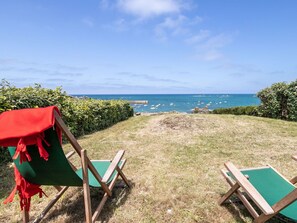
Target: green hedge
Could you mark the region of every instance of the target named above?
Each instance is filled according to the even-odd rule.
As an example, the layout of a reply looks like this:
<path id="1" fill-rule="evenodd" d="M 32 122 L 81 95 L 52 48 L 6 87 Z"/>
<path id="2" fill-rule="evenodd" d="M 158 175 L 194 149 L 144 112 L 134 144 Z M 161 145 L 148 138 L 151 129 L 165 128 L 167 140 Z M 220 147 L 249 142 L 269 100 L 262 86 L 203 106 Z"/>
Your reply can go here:
<path id="1" fill-rule="evenodd" d="M 125 120 L 132 116 L 134 112 L 133 109 L 128 102 L 120 100 L 111 100 L 109 101 L 86 98 L 76 98 L 68 95 L 59 87 L 53 90 L 44 88 L 37 84 L 33 87 L 18 88 L 11 85 L 3 79 L 0 86 L 0 113 L 5 111 L 25 108 L 44 107 L 52 105 L 56 105 L 60 109 L 63 119 L 70 130 L 76 137 L 99 130 L 106 128 L 120 121 Z M 4 151 L 0 150 L 0 163 L 5 160 L 2 156 L 3 152 Z"/>
<path id="2" fill-rule="evenodd" d="M 289 83 L 282 82 L 273 84 L 272 86 L 264 89 L 260 91 L 257 95 L 261 100 L 261 104 L 259 107 L 259 116 L 281 119 L 293 121 L 297 121 L 297 80 Z"/>
<path id="3" fill-rule="evenodd" d="M 258 92 L 257 95 L 261 101 L 261 103 L 258 107 L 256 106 L 249 106 L 226 108 L 222 108 L 216 109 L 211 113 L 218 114 L 224 114 L 247 115 L 252 115 L 271 118 L 282 119 L 292 121 L 297 121 L 297 80 L 289 83 L 282 82 L 276 83 L 271 86 L 264 89 Z"/>
<path id="4" fill-rule="evenodd" d="M 227 114 L 242 115 L 246 115 L 257 116 L 258 114 L 258 106 L 240 106 L 236 107 L 226 108 L 221 108 L 215 109 L 211 112 L 214 114 Z"/>

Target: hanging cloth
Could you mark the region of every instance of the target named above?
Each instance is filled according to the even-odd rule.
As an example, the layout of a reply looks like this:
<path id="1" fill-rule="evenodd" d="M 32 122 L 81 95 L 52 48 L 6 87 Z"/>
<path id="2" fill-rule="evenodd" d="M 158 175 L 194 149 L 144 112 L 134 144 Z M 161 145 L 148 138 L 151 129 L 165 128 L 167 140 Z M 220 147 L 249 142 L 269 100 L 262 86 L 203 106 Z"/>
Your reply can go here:
<path id="1" fill-rule="evenodd" d="M 0 146 L 6 147 L 11 146 L 17 147 L 13 159 L 20 157 L 20 163 L 32 160 L 27 150 L 27 145 L 36 145 L 38 149 L 41 158 L 47 161 L 49 156 L 49 155 L 43 146 L 43 141 L 48 146 L 50 146 L 45 139 L 44 131 L 55 126 L 56 131 L 61 144 L 62 142 L 62 132 L 55 124 L 54 110 L 60 115 L 59 109 L 55 106 L 51 106 L 43 108 L 33 108 L 7 111 L 0 114 Z M 43 192 L 39 185 L 33 184 L 25 180 L 19 172 L 15 166 L 15 179 L 16 185 L 8 198 L 3 203 L 12 202 L 15 194 L 17 191 L 20 198 L 21 210 L 25 207 L 25 211 L 29 211 L 31 197 L 38 193 L 41 198 Z"/>

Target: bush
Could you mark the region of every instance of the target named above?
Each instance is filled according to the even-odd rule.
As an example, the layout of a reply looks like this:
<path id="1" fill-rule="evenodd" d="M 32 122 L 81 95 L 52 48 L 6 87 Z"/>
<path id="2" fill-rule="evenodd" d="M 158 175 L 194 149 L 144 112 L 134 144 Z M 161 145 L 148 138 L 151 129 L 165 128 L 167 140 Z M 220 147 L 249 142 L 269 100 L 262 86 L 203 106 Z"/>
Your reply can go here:
<path id="1" fill-rule="evenodd" d="M 1 165 L 1 164 L 11 162 L 9 161 L 13 161 L 12 160 L 10 156 L 7 148 L 0 147 L 0 167 Z"/>
<path id="2" fill-rule="evenodd" d="M 293 82 L 291 82 L 288 86 L 288 91 L 287 89 L 288 94 L 287 103 L 287 118 L 288 120 L 297 121 L 297 80 Z"/>
<path id="3" fill-rule="evenodd" d="M 111 100 L 109 101 L 86 98 L 77 98 L 67 95 L 60 86 L 53 90 L 44 88 L 37 84 L 33 87 L 17 88 L 10 85 L 7 81 L 3 80 L 0 86 L 0 113 L 8 110 L 12 110 L 26 108 L 47 107 L 45 106 L 55 105 L 60 109 L 63 119 L 70 130 L 76 137 L 96 131 L 106 128 L 120 121 L 125 120 L 132 116 L 134 112 L 129 103 L 121 100 Z M 2 148 L 0 158 L 0 162 L 9 160 L 3 152 Z"/>
<path id="4" fill-rule="evenodd" d="M 258 107 L 256 106 L 239 106 L 237 107 L 225 108 L 221 108 L 215 109 L 211 112 L 214 114 L 225 114 L 242 115 L 246 115 L 257 116 L 258 114 Z"/>
<path id="5" fill-rule="evenodd" d="M 272 86 L 264 89 L 260 91 L 257 95 L 261 100 L 261 104 L 259 107 L 259 116 L 274 118 L 295 121 L 297 121 L 297 79 L 296 81 L 289 83 L 282 82 L 273 84 Z"/>

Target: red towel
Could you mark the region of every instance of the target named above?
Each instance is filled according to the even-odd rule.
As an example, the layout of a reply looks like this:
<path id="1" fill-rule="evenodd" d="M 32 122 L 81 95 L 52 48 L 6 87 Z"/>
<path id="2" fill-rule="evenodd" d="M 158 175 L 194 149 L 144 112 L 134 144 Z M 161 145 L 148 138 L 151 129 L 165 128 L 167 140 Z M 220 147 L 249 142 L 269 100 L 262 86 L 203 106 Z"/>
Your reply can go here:
<path id="1" fill-rule="evenodd" d="M 56 106 L 51 106 L 44 108 L 33 108 L 27 109 L 15 110 L 4 112 L 0 115 L 0 146 L 6 147 L 9 146 L 13 146 L 17 147 L 16 152 L 13 158 L 16 159 L 19 154 L 20 156 L 20 162 L 27 161 L 31 160 L 26 148 L 27 145 L 37 145 L 39 150 L 40 156 L 46 160 L 48 159 L 48 154 L 41 144 L 43 140 L 47 145 L 47 143 L 44 139 L 44 131 L 54 126 L 55 122 L 54 111 L 57 111 L 59 115 L 60 113 Z M 56 128 L 60 141 L 61 143 L 61 133 L 60 129 Z"/>
<path id="2" fill-rule="evenodd" d="M 44 108 L 35 108 L 16 110 L 4 112 L 0 115 L 0 146 L 6 147 L 11 146 L 16 146 L 16 151 L 13 157 L 14 160 L 20 155 L 20 162 L 31 161 L 31 157 L 27 151 L 26 145 L 37 145 L 40 156 L 47 161 L 49 155 L 42 145 L 42 141 L 49 146 L 49 145 L 44 138 L 44 131 L 55 126 L 54 110 L 60 115 L 58 108 L 54 106 Z M 17 191 L 20 198 L 21 209 L 24 210 L 29 211 L 31 197 L 38 193 L 41 198 L 43 192 L 39 185 L 33 184 L 25 180 L 18 171 L 15 166 L 15 177 L 16 185 L 8 198 L 3 202 L 5 203 L 13 201 L 14 196 Z M 62 134 L 60 129 L 56 126 L 56 130 L 61 144 L 62 138 Z"/>

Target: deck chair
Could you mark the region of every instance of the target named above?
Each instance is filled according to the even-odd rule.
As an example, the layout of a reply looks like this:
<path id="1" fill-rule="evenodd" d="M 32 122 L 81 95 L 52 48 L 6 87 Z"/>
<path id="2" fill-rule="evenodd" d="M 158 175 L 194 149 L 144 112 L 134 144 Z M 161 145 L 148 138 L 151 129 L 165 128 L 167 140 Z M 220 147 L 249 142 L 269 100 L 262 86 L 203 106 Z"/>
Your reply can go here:
<path id="1" fill-rule="evenodd" d="M 30 162 L 24 162 L 20 165 L 19 158 L 13 161 L 14 163 L 21 174 L 28 182 L 41 185 L 50 185 L 55 187 L 58 191 L 55 197 L 34 221 L 35 222 L 40 222 L 51 208 L 59 199 L 70 186 L 80 187 L 83 186 L 84 195 L 85 215 L 87 223 L 95 221 L 99 215 L 108 197 L 112 196 L 112 190 L 119 175 L 128 187 L 130 187 L 128 181 L 122 171 L 126 161 L 122 158 L 124 154 L 124 150 L 120 150 L 116 155 L 113 160 L 98 160 L 90 161 L 85 150 L 82 149 L 75 138 L 67 128 L 60 116 L 59 116 L 55 110 L 54 115 L 56 125 L 60 128 L 75 150 L 65 156 L 60 144 L 56 131 L 52 128 L 45 131 L 45 139 L 51 145 L 49 146 L 43 145 L 49 154 L 49 159 L 46 161 L 40 157 L 36 146 L 28 146 L 28 151 L 32 159 Z M 90 187 L 102 188 L 104 192 L 103 198 L 92 216 L 91 208 L 90 191 Z M 81 159 L 82 168 L 78 169 L 68 160 L 76 151 Z M 29 213 L 23 209 L 23 222 L 29 222 Z M 12 157 L 15 151 L 15 147 L 8 147 L 9 151 Z"/>
<path id="2" fill-rule="evenodd" d="M 220 198 L 219 203 L 221 205 L 230 198 L 233 193 L 239 198 L 253 217 L 254 218 L 254 222 L 259 223 L 265 222 L 279 213 L 285 217 L 297 222 L 297 189 L 294 185 L 297 181 L 297 177 L 296 177 L 289 181 L 273 168 L 269 165 L 263 167 L 248 169 L 237 169 L 233 163 L 227 162 L 225 165 L 226 169 L 221 170 L 222 173 L 227 182 L 231 187 L 227 193 Z M 254 206 L 258 206 L 258 211 L 255 210 Z M 297 156 L 292 158 L 297 160 Z"/>

